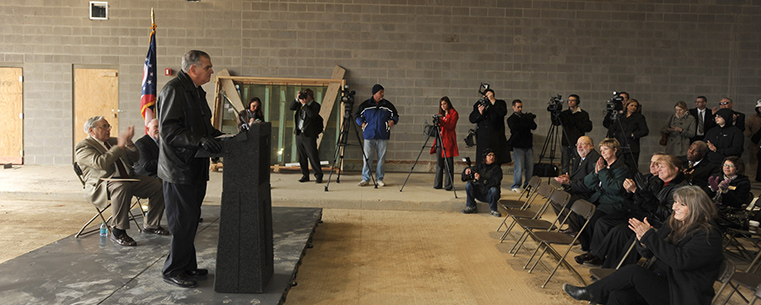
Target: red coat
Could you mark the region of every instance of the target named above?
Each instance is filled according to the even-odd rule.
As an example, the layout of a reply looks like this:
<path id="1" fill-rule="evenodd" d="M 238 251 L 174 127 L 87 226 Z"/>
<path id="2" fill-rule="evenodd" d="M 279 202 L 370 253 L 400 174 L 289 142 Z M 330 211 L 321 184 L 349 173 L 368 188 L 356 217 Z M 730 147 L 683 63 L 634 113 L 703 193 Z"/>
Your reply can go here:
<path id="1" fill-rule="evenodd" d="M 457 143 L 456 131 L 455 131 L 457 122 L 459 118 L 459 113 L 455 110 L 450 108 L 447 112 L 447 116 L 440 118 L 439 124 L 442 130 L 442 141 L 444 149 L 446 153 L 446 157 L 455 157 L 459 155 Z M 434 143 L 431 149 L 430 154 L 435 154 L 436 141 L 434 139 Z"/>

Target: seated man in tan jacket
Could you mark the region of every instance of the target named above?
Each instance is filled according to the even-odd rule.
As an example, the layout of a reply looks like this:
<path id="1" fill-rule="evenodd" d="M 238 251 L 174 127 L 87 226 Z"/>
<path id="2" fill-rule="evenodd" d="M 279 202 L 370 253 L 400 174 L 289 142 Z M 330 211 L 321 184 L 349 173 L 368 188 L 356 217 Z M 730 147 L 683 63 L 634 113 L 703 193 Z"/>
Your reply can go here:
<path id="1" fill-rule="evenodd" d="M 135 174 L 132 167 L 133 162 L 139 160 L 139 153 L 132 141 L 134 133 L 134 126 L 129 127 L 121 132 L 117 138 L 110 137 L 111 126 L 103 116 L 97 116 L 88 119 L 85 123 L 84 130 L 88 134 L 87 138 L 78 143 L 75 147 L 76 159 L 83 172 L 83 178 L 85 182 L 85 194 L 88 200 L 101 209 L 107 206 L 110 197 L 113 216 L 109 224 L 111 231 L 109 237 L 114 243 L 124 246 L 136 246 L 136 242 L 125 232 L 129 227 L 129 213 L 132 197 L 150 198 L 147 212 L 144 218 L 144 233 L 163 235 L 169 235 L 168 231 L 159 225 L 164 212 L 164 201 L 161 181 L 155 178 Z"/>

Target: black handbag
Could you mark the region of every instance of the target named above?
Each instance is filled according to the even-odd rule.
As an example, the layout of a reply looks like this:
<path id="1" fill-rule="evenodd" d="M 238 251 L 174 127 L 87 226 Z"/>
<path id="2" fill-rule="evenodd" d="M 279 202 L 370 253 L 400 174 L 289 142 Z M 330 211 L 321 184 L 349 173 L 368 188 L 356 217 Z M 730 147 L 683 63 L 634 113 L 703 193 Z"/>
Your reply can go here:
<path id="1" fill-rule="evenodd" d="M 473 129 L 469 129 L 468 132 L 467 136 L 464 139 L 465 142 L 467 147 L 472 147 L 476 145 L 476 131 Z"/>
<path id="2" fill-rule="evenodd" d="M 558 175 L 558 168 L 555 164 L 536 163 L 534 166 L 534 175 L 541 177 L 557 177 Z"/>

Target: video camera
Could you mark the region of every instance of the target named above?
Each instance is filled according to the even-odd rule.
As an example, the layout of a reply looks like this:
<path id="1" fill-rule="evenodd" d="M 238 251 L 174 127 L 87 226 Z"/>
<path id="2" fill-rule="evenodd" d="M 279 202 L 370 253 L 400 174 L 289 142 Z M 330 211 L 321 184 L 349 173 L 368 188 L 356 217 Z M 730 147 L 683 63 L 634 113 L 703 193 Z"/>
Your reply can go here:
<path id="1" fill-rule="evenodd" d="M 471 181 L 475 180 L 475 175 L 474 177 L 475 172 L 472 167 L 472 163 L 469 157 L 466 157 L 462 158 L 462 161 L 466 163 L 466 169 L 470 167 L 471 171 L 469 175 L 463 175 L 462 180 L 463 181 Z"/>
<path id="2" fill-rule="evenodd" d="M 557 119 L 562 111 L 563 107 L 563 101 L 562 96 L 559 94 L 556 96 L 551 97 L 548 103 L 547 110 L 547 111 L 551 113 L 552 117 L 552 123 L 555 125 L 560 125 L 560 123 L 558 119 Z"/>
<path id="3" fill-rule="evenodd" d="M 614 91 L 613 96 L 610 100 L 606 102 L 606 108 L 604 114 L 610 118 L 611 120 L 615 120 L 620 112 L 623 110 L 623 98 L 618 92 Z"/>
<path id="4" fill-rule="evenodd" d="M 490 100 L 485 96 L 486 92 L 486 90 L 490 88 L 490 84 L 486 83 L 481 83 L 479 87 L 479 91 L 478 91 L 481 95 L 482 97 L 478 100 L 478 104 L 487 108 L 492 105 L 491 104 Z"/>
<path id="5" fill-rule="evenodd" d="M 341 92 L 341 102 L 347 105 L 353 105 L 354 100 L 354 96 L 357 92 L 353 90 L 349 91 L 349 86 L 345 85 Z"/>

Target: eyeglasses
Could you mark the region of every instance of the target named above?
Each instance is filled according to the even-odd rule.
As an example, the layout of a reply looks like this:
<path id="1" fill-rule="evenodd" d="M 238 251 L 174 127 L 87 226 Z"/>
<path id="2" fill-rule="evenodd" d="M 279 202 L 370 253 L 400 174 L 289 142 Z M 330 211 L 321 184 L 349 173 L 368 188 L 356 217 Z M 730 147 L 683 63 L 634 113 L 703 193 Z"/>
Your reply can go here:
<path id="1" fill-rule="evenodd" d="M 729 104 L 729 102 L 720 102 L 719 105 L 725 105 Z"/>
<path id="2" fill-rule="evenodd" d="M 97 126 L 96 128 L 102 129 L 106 129 L 107 130 L 112 128 L 113 127 L 109 124 L 104 124 L 106 125 Z"/>
<path id="3" fill-rule="evenodd" d="M 727 167 L 732 168 L 736 166 L 734 164 L 726 163 L 722 165 L 724 166 L 722 167 Z"/>

